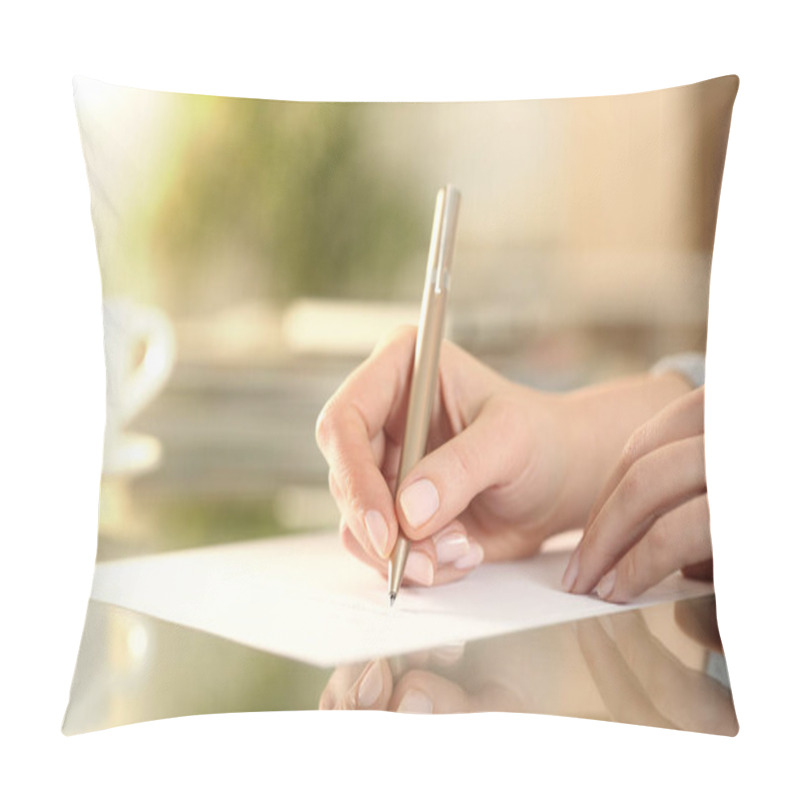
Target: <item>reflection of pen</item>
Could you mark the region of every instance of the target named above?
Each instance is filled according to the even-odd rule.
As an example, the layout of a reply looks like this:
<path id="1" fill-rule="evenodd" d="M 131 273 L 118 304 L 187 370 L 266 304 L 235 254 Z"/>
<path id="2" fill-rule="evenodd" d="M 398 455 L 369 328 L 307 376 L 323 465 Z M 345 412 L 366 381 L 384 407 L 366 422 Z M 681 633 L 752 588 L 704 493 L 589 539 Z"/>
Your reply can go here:
<path id="1" fill-rule="evenodd" d="M 460 197 L 460 191 L 449 185 L 438 191 L 417 336 L 403 445 L 397 482 L 399 486 L 413 466 L 424 456 L 434 396 L 438 386 L 438 361 L 444 326 L 444 314 L 450 278 L 450 273 Z M 388 576 L 390 605 L 394 603 L 402 580 L 411 542 L 398 530 L 398 538 L 389 561 Z"/>

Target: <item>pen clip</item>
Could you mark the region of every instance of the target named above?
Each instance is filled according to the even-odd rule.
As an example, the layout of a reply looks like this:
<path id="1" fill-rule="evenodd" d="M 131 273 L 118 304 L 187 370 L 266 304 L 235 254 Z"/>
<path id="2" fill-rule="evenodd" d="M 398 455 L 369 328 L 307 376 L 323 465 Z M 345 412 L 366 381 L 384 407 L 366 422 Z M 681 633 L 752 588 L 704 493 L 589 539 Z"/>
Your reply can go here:
<path id="1" fill-rule="evenodd" d="M 456 227 L 460 202 L 460 193 L 454 186 L 448 185 L 437 194 L 437 203 L 430 257 L 431 273 L 429 279 L 433 286 L 434 292 L 438 294 L 449 288 L 451 267 L 454 247 Z"/>

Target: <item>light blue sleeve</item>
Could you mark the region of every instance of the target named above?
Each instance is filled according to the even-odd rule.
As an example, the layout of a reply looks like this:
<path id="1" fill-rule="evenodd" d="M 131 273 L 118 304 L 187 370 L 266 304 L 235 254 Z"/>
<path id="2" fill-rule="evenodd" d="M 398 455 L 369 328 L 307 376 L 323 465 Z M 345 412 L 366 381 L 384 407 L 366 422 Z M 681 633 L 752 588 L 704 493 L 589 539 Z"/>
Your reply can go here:
<path id="1" fill-rule="evenodd" d="M 650 370 L 651 374 L 657 375 L 669 372 L 677 372 L 687 379 L 695 389 L 705 384 L 705 357 L 703 353 L 686 352 L 668 356 L 658 361 Z"/>

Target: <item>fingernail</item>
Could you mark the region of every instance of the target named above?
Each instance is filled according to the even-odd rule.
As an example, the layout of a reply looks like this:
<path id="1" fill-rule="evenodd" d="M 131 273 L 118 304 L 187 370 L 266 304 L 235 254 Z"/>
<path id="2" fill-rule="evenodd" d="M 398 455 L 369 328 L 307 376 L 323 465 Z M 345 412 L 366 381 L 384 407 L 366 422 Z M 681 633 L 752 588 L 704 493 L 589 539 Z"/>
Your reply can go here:
<path id="1" fill-rule="evenodd" d="M 378 511 L 370 510 L 365 515 L 365 525 L 369 538 L 378 554 L 385 557 L 387 547 L 389 534 L 387 525 L 382 515 Z"/>
<path id="2" fill-rule="evenodd" d="M 420 479 L 412 484 L 403 491 L 400 497 L 400 503 L 406 518 L 411 525 L 416 528 L 421 526 L 430 519 L 439 507 L 439 497 L 435 485 L 428 479 Z"/>
<path id="3" fill-rule="evenodd" d="M 562 579 L 562 587 L 566 592 L 571 592 L 576 581 L 579 569 L 579 551 L 576 550 L 573 554 L 569 562 L 566 570 Z"/>
<path id="4" fill-rule="evenodd" d="M 416 689 L 410 689 L 403 697 L 397 709 L 398 712 L 405 713 L 431 714 L 433 711 L 433 702 L 426 694 Z"/>
<path id="5" fill-rule="evenodd" d="M 458 559 L 468 554 L 470 547 L 468 538 L 463 532 L 451 532 L 442 534 L 434 538 L 434 542 L 436 550 L 437 560 L 439 564 L 446 564 L 454 562 Z"/>
<path id="6" fill-rule="evenodd" d="M 483 561 L 484 555 L 482 547 L 476 542 L 470 540 L 469 545 L 469 552 L 454 562 L 453 566 L 457 569 L 465 570 L 473 568 L 477 566 Z"/>
<path id="7" fill-rule="evenodd" d="M 602 599 L 607 599 L 613 591 L 616 577 L 616 573 L 614 568 L 601 579 L 596 588 L 596 594 Z"/>
<path id="8" fill-rule="evenodd" d="M 377 661 L 372 663 L 362 677 L 358 687 L 357 696 L 357 701 L 359 708 L 368 708 L 374 705 L 380 696 L 383 686 L 383 678 L 379 663 Z"/>
<path id="9" fill-rule="evenodd" d="M 412 550 L 408 556 L 405 569 L 405 574 L 409 579 L 426 586 L 432 586 L 434 579 L 434 568 L 430 558 L 423 553 Z"/>

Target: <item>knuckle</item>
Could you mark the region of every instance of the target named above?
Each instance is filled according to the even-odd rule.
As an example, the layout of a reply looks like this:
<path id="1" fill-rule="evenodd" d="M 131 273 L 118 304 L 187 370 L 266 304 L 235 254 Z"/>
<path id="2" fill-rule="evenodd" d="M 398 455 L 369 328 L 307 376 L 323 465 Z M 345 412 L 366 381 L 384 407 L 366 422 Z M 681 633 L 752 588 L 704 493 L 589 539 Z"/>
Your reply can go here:
<path id="1" fill-rule="evenodd" d="M 325 405 L 318 415 L 315 426 L 315 436 L 318 447 L 330 463 L 336 460 L 341 454 L 342 447 L 347 443 L 347 434 L 348 424 L 352 415 L 352 409 L 335 394 Z"/>
<path id="2" fill-rule="evenodd" d="M 340 497 L 350 508 L 355 508 L 355 503 L 357 496 L 357 488 L 358 480 L 351 470 L 346 470 L 336 479 L 339 485 Z"/>
<path id="3" fill-rule="evenodd" d="M 316 441 L 321 450 L 325 450 L 332 440 L 336 423 L 334 418 L 335 414 L 333 402 L 328 401 L 318 415 L 315 426 L 315 433 Z"/>
<path id="4" fill-rule="evenodd" d="M 629 468 L 636 463 L 647 450 L 648 444 L 650 437 L 650 430 L 648 426 L 644 425 L 635 430 L 628 439 L 624 445 L 621 458 L 623 465 Z"/>

